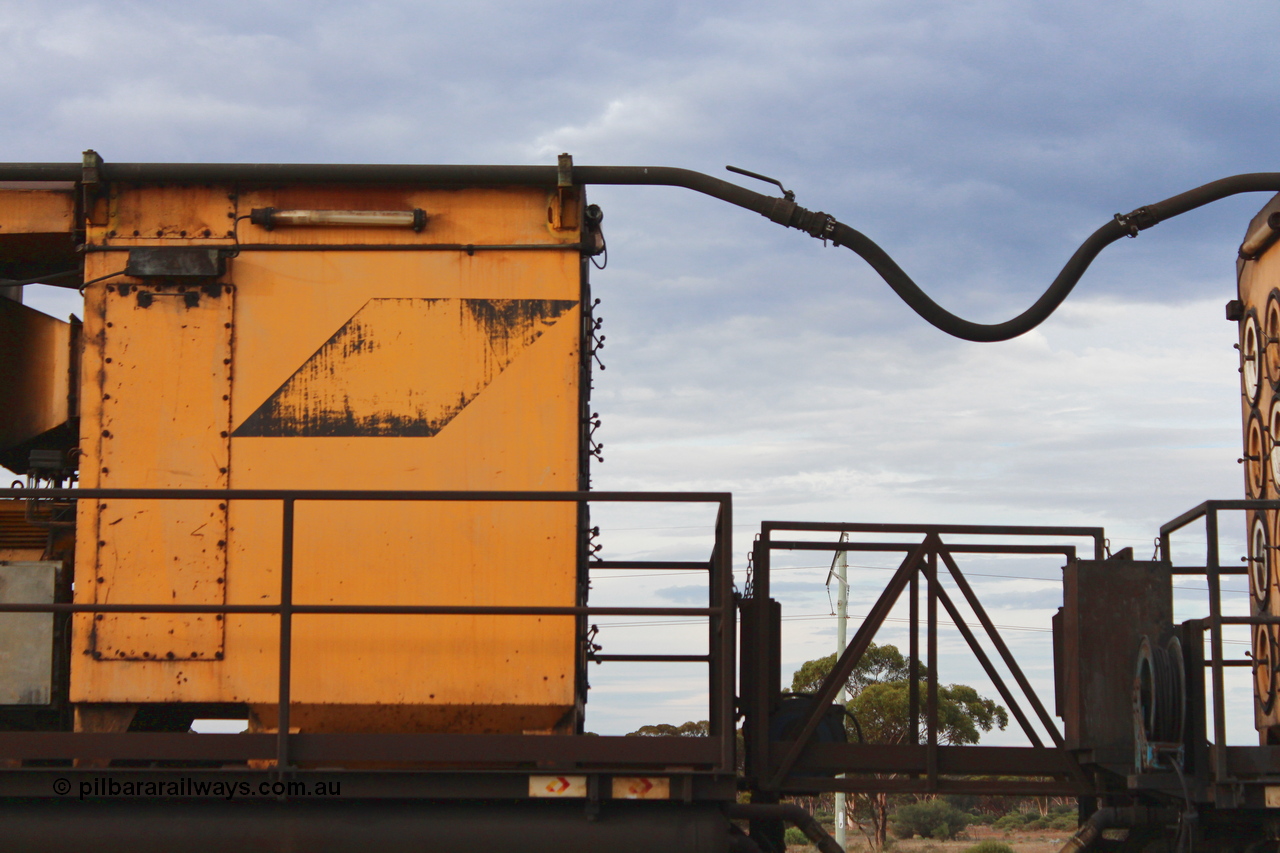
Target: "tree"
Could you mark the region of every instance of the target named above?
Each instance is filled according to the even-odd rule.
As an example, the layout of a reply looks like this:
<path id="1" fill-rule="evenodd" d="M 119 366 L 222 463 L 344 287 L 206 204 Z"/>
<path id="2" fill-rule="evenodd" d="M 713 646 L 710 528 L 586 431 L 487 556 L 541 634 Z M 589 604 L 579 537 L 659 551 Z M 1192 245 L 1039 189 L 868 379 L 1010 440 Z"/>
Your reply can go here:
<path id="1" fill-rule="evenodd" d="M 1005 709 L 991 700 L 980 696 L 974 688 L 960 684 L 938 685 L 938 743 L 945 745 L 975 744 L 979 741 L 980 733 L 996 728 L 1003 729 L 1008 725 L 1008 715 Z M 869 684 L 846 705 L 858 721 L 866 742 L 892 744 L 907 742 L 910 732 L 909 707 L 909 680 Z M 919 743 L 927 740 L 923 706 L 918 735 Z M 922 682 L 919 686 L 921 706 L 925 701 L 927 683 Z"/>
<path id="2" fill-rule="evenodd" d="M 895 646 L 871 643 L 847 681 L 851 698 L 846 706 L 857 721 L 862 740 L 868 743 L 895 744 L 907 742 L 910 735 L 910 663 Z M 1008 715 L 1005 709 L 967 685 L 938 685 L 938 742 L 942 744 L 976 744 L 983 732 L 1007 727 Z M 871 821 L 874 835 L 867 838 L 873 849 L 883 849 L 887 837 L 889 800 L 886 793 L 853 796 L 850 804 L 855 811 L 862 805 Z M 793 676 L 792 691 L 800 693 L 815 693 L 836 663 L 835 653 L 822 658 L 805 662 Z M 926 736 L 924 706 L 928 687 L 927 674 L 921 673 L 918 686 L 921 705 L 918 738 L 922 743 Z"/>
<path id="3" fill-rule="evenodd" d="M 905 681 L 909 678 L 909 665 L 907 660 L 893 644 L 880 646 L 872 642 L 855 667 L 846 684 L 849 696 L 856 695 L 869 684 L 882 682 Z M 795 693 L 816 693 L 835 664 L 837 654 L 833 653 L 825 657 L 805 662 L 793 676 L 791 691 Z"/>
<path id="4" fill-rule="evenodd" d="M 922 837 L 949 840 L 953 838 L 966 827 L 969 821 L 969 815 L 943 799 L 935 799 L 930 801 L 903 805 L 891 816 L 895 836 L 905 839 L 918 835 Z"/>
<path id="5" fill-rule="evenodd" d="M 678 726 L 667 724 L 646 725 L 633 732 L 627 733 L 627 737 L 651 737 L 670 736 L 693 737 L 707 737 L 710 733 L 710 723 L 706 720 L 701 721 L 689 721 Z"/>

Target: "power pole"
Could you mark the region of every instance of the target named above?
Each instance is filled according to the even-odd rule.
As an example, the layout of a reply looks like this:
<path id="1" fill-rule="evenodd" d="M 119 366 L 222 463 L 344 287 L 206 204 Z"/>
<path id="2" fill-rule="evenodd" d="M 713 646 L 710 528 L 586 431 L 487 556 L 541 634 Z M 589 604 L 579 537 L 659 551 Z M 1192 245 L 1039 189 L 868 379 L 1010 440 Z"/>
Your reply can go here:
<path id="1" fill-rule="evenodd" d="M 837 661 L 846 649 L 846 641 L 848 592 L 847 569 L 847 551 L 839 550 L 835 555 L 831 572 L 837 578 L 837 642 L 836 653 Z M 846 794 L 838 791 L 835 795 L 834 813 L 835 839 L 842 849 L 847 849 L 846 806 Z M 842 685 L 836 699 L 842 706 L 848 701 L 847 686 Z M 848 540 L 848 532 L 842 532 L 839 540 L 842 544 Z"/>

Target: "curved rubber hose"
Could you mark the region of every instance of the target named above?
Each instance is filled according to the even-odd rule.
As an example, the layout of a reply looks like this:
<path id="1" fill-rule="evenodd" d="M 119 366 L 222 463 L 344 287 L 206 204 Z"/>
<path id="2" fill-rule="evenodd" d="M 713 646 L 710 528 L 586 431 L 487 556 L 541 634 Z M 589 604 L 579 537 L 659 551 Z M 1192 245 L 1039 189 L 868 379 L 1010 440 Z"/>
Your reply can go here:
<path id="1" fill-rule="evenodd" d="M 848 247 L 865 260 L 922 318 L 950 335 L 977 342 L 1004 341 L 1028 332 L 1046 319 L 1063 301 L 1098 254 L 1121 236 L 1132 236 L 1162 221 L 1235 194 L 1263 191 L 1280 192 L 1280 173 L 1251 173 L 1224 178 L 1117 217 L 1093 233 L 1071 257 L 1047 290 L 1025 312 L 1001 324 L 981 324 L 967 321 L 936 304 L 873 240 L 826 214 L 803 209 L 788 198 L 771 197 L 696 171 L 667 167 L 572 166 L 571 177 L 573 183 L 603 185 L 656 185 L 684 187 L 756 212 L 778 223 Z M 411 184 L 558 186 L 564 175 L 554 166 L 463 166 L 220 164 L 111 164 L 100 164 L 104 180 L 253 183 L 308 182 L 404 183 Z M 0 180 L 80 180 L 82 164 L 0 164 Z"/>
<path id="2" fill-rule="evenodd" d="M 1179 814 L 1176 809 L 1139 806 L 1131 807 L 1112 807 L 1099 809 L 1090 816 L 1064 844 L 1058 853 L 1088 853 L 1102 836 L 1103 830 L 1119 827 L 1165 826 L 1178 822 Z"/>
<path id="3" fill-rule="evenodd" d="M 1010 320 L 995 324 L 982 324 L 963 319 L 938 305 L 903 271 L 883 249 L 861 233 L 840 223 L 836 223 L 831 238 L 839 245 L 846 246 L 863 258 L 888 285 L 923 319 L 952 336 L 975 342 L 995 342 L 1008 340 L 1032 330 L 1050 316 L 1070 293 L 1092 261 L 1107 246 L 1124 236 L 1127 232 L 1119 223 L 1112 221 L 1096 231 L 1079 247 L 1051 284 L 1029 309 Z"/>
<path id="4" fill-rule="evenodd" d="M 778 223 L 849 248 L 865 260 L 913 310 L 932 325 L 953 336 L 976 342 L 996 342 L 1010 339 L 1029 332 L 1049 317 L 1069 294 L 1096 257 L 1106 247 L 1124 236 L 1133 236 L 1159 222 L 1233 195 L 1261 191 L 1280 192 L 1280 173 L 1251 173 L 1220 179 L 1156 203 L 1140 207 L 1126 215 L 1118 215 L 1091 234 L 1072 255 L 1052 283 L 1030 308 L 1008 321 L 995 324 L 982 324 L 968 321 L 944 309 L 929 297 L 880 246 L 863 234 L 824 213 L 808 211 L 788 199 L 770 197 L 695 171 L 662 167 L 583 167 L 574 167 L 574 178 L 585 184 L 635 185 L 640 184 L 677 186 L 697 191 L 758 213 Z"/>
<path id="5" fill-rule="evenodd" d="M 941 307 L 919 288 L 880 246 L 856 230 L 833 220 L 826 232 L 836 244 L 848 247 L 866 261 L 912 309 L 932 325 L 953 336 L 976 342 L 1004 341 L 1028 332 L 1047 319 L 1069 294 L 1092 262 L 1104 248 L 1124 236 L 1132 236 L 1162 221 L 1235 194 L 1263 191 L 1280 192 L 1280 173 L 1253 173 L 1221 179 L 1115 218 L 1098 229 L 1081 244 L 1046 290 L 1026 311 L 1007 321 L 995 324 L 981 324 L 963 319 Z"/>

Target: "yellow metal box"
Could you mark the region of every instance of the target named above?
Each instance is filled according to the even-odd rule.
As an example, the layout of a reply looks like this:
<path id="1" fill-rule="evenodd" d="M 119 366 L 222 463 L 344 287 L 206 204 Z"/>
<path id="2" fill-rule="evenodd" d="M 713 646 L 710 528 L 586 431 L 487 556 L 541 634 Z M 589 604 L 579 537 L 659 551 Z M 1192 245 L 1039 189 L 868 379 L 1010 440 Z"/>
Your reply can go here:
<path id="1" fill-rule="evenodd" d="M 581 197 L 578 189 L 116 184 L 88 211 L 80 479 L 84 487 L 408 490 L 575 490 L 583 487 L 583 303 L 586 285 L 580 242 Z M 293 618 L 291 724 L 305 731 L 548 731 L 572 729 L 579 691 L 577 622 L 573 616 L 311 615 Z M 292 599 L 299 604 L 576 605 L 579 601 L 579 510 L 573 503 L 298 502 Z M 103 501 L 79 506 L 75 598 L 98 603 L 267 604 L 280 601 L 281 504 L 257 501 Z M 71 698 L 78 703 L 229 702 L 249 704 L 258 729 L 276 725 L 278 622 L 272 615 L 107 613 L 75 618 Z M 131 248 L 218 248 L 226 259 L 217 277 L 151 274 L 135 261 L 123 276 Z"/>

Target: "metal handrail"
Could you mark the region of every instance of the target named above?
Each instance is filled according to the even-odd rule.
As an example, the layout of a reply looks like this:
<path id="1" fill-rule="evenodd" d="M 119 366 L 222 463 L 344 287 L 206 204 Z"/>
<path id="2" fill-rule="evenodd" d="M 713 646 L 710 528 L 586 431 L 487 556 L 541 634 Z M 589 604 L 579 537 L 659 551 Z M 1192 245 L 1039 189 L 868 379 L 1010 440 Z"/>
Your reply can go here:
<path id="1" fill-rule="evenodd" d="M 1235 499 L 1231 500 L 1207 500 L 1162 525 L 1159 537 L 1159 554 L 1164 561 L 1172 563 L 1170 542 L 1172 534 L 1201 518 L 1205 519 L 1206 554 L 1204 567 L 1183 567 L 1181 574 L 1204 574 L 1208 587 L 1209 617 L 1200 621 L 1202 628 L 1210 632 L 1210 645 L 1211 695 L 1214 715 L 1213 754 L 1214 777 L 1219 784 L 1229 781 L 1226 740 L 1225 666 L 1234 665 L 1225 660 L 1222 626 L 1226 624 L 1270 624 L 1264 617 L 1224 617 L 1222 613 L 1221 575 L 1248 573 L 1242 570 L 1222 568 L 1219 547 L 1219 512 L 1224 511 L 1280 510 L 1280 500 Z"/>
<path id="2" fill-rule="evenodd" d="M 278 604 L 148 604 L 96 603 L 0 604 L 0 612 L 94 613 L 200 613 L 277 615 L 279 620 L 276 768 L 289 768 L 292 643 L 292 618 L 295 614 L 450 615 L 703 616 L 709 620 L 709 654 L 700 656 L 624 655 L 597 656 L 595 660 L 606 662 L 666 661 L 707 663 L 711 670 L 709 714 L 720 742 L 721 769 L 734 769 L 734 645 L 735 611 L 732 602 L 731 494 L 715 492 L 458 491 L 251 489 L 15 489 L 0 499 L 25 500 L 231 500 L 281 502 L 282 508 L 281 585 Z M 516 502 L 714 503 L 718 505 L 714 551 L 708 561 L 711 607 L 627 607 L 451 605 L 333 605 L 299 604 L 293 602 L 293 574 L 295 507 L 297 501 Z"/>
<path id="3" fill-rule="evenodd" d="M 1060 757 L 1072 791 L 1092 790 L 1074 756 L 1065 751 L 1062 736 L 952 558 L 952 553 L 1061 554 L 1069 560 L 1077 556 L 1073 545 L 953 544 L 943 542 L 940 535 L 1084 537 L 1092 540 L 1095 560 L 1105 558 L 1106 538 L 1101 527 L 1000 526 L 810 522 L 763 522 L 753 557 L 752 591 L 757 643 L 762 653 L 769 642 L 762 636 L 768 602 L 771 552 L 777 550 L 863 551 L 904 554 L 903 562 L 855 636 L 819 690 L 794 741 L 770 745 L 766 722 L 754 723 L 750 742 L 755 784 L 766 791 L 780 791 L 796 785 L 834 791 L 844 782 L 791 777 L 840 684 L 901 592 L 911 586 L 911 661 L 919 660 L 916 638 L 919 618 L 914 590 L 919 573 L 926 575 L 928 600 L 927 627 L 931 661 L 936 658 L 938 604 L 946 609 L 1035 746 L 1028 748 L 1038 755 L 1046 752 L 1030 723 L 957 610 L 955 603 L 937 581 L 939 559 L 959 584 L 962 593 L 1054 743 L 1050 750 Z M 923 534 L 923 542 L 829 542 L 771 538 L 778 531 L 843 532 L 882 534 Z M 928 743 L 919 745 L 926 762 L 924 782 L 933 790 L 941 790 L 936 735 L 936 681 L 930 681 L 925 711 Z M 744 698 L 755 720 L 767 722 L 769 700 L 763 680 L 756 678 L 754 694 Z M 912 731 L 922 709 L 914 682 L 911 691 Z M 1043 776 L 1045 768 L 1038 765 L 1024 772 Z M 982 747 L 963 747 L 981 752 Z"/>

